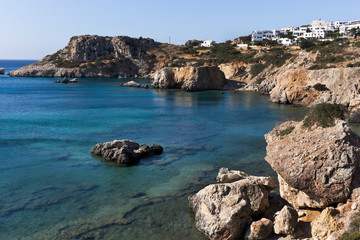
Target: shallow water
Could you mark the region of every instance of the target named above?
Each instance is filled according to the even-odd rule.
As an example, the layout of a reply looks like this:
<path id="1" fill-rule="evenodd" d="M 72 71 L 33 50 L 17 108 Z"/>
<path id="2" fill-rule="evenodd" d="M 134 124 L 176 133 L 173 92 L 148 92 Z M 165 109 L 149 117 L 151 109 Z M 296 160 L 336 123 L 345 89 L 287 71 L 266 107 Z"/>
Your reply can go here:
<path id="1" fill-rule="evenodd" d="M 308 109 L 269 103 L 268 97 L 251 93 L 236 93 L 212 91 L 195 93 L 172 90 L 160 90 L 119 87 L 128 79 L 80 79 L 78 84 L 55 84 L 53 78 L 14 78 L 0 75 L 0 239 L 205 239 L 195 228 L 194 217 L 188 206 L 187 197 L 210 183 L 214 183 L 218 169 L 224 167 L 241 170 L 251 174 L 275 176 L 273 172 L 264 160 L 266 143 L 263 135 L 284 121 L 302 119 Z M 121 167 L 102 162 L 101 158 L 91 155 L 89 151 L 95 143 L 114 139 L 131 139 L 143 144 L 161 144 L 164 148 L 163 155 L 143 160 L 137 166 Z M 0 67 L 6 65 L 7 70 L 14 69 L 30 62 L 0 61 Z M 134 192 L 143 193 L 138 197 L 132 197 Z M 136 80 L 146 84 L 149 80 Z"/>

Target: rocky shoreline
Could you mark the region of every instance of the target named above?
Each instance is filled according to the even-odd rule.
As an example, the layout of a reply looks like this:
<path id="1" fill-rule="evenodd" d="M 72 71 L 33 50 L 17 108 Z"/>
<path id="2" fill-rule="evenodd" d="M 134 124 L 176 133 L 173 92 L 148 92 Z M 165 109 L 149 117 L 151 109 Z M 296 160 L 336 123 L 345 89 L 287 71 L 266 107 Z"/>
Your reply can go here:
<path id="1" fill-rule="evenodd" d="M 288 121 L 278 126 L 265 135 L 267 146 L 267 154 L 265 159 L 277 173 L 280 191 L 280 195 L 274 199 L 269 198 L 272 190 L 278 187 L 271 177 L 261 177 L 251 176 L 239 171 L 230 170 L 223 168 L 218 171 L 217 184 L 209 185 L 194 195 L 189 197 L 189 204 L 195 213 L 196 227 L 210 239 L 245 239 L 249 240 L 272 239 L 333 239 L 339 238 L 344 232 L 350 228 L 351 217 L 357 212 L 360 201 L 360 137 L 355 134 L 343 120 L 335 118 L 331 126 L 325 127 L 316 121 L 312 126 L 307 126 L 306 119 L 300 122 Z"/>

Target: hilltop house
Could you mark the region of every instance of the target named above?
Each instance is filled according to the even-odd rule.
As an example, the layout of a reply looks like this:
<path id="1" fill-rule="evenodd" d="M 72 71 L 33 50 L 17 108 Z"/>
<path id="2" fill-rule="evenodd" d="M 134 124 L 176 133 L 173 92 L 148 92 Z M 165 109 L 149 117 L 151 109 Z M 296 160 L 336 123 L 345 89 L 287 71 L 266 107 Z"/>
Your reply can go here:
<path id="1" fill-rule="evenodd" d="M 216 42 L 211 40 L 207 40 L 203 41 L 200 45 L 202 47 L 212 47 L 215 43 L 216 45 Z"/>
<path id="2" fill-rule="evenodd" d="M 280 35 L 281 31 L 279 30 L 259 30 L 261 31 L 256 30 L 252 33 L 251 37 L 251 41 L 253 42 L 257 41 L 270 40 L 276 40 L 280 38 Z"/>

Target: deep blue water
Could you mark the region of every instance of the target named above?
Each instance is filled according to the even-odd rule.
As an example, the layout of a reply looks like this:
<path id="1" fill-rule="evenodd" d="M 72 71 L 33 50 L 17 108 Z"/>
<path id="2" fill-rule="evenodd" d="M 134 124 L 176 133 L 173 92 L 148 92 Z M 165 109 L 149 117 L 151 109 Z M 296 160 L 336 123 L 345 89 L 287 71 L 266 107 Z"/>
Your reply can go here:
<path id="1" fill-rule="evenodd" d="M 156 90 L 119 87 L 127 79 L 80 79 L 78 84 L 55 84 L 51 78 L 17 78 L 0 75 L 0 239 L 205 239 L 195 228 L 194 217 L 188 206 L 187 197 L 210 183 L 214 183 L 218 168 L 223 167 L 241 170 L 251 174 L 275 176 L 272 170 L 264 160 L 266 143 L 263 135 L 278 124 L 291 119 L 298 120 L 304 116 L 308 109 L 269 103 L 268 97 L 251 93 L 238 93 L 213 91 L 193 93 L 174 90 Z M 102 162 L 101 158 L 91 155 L 89 151 L 95 143 L 114 139 L 131 139 L 143 144 L 161 144 L 164 148 L 163 155 L 141 161 L 138 166 L 120 167 Z M 30 63 L 29 61 L 0 61 L 0 66 L 9 71 Z M 133 198 L 132 194 L 137 191 L 143 193 L 142 197 Z M 144 83 L 149 80 L 136 80 Z"/>

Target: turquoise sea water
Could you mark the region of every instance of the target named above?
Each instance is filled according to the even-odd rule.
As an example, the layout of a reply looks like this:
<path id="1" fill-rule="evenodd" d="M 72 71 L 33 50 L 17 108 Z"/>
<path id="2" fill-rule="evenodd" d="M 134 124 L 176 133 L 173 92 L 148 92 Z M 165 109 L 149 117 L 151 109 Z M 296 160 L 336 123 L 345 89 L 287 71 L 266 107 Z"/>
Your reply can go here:
<path id="1" fill-rule="evenodd" d="M 263 136 L 276 125 L 291 119 L 300 119 L 306 114 L 307 109 L 269 103 L 267 96 L 250 93 L 238 93 L 213 91 L 193 93 L 174 90 L 156 90 L 119 87 L 127 79 L 80 79 L 78 84 L 55 84 L 52 78 L 17 78 L 0 75 L 0 239 L 204 239 L 203 235 L 196 230 L 192 211 L 188 207 L 187 197 L 210 183 L 214 183 L 218 169 L 222 167 L 241 170 L 251 174 L 275 176 L 272 170 L 264 160 L 266 143 Z M 101 158 L 91 155 L 89 150 L 95 143 L 115 139 L 131 139 L 143 144 L 161 144 L 164 148 L 164 155 L 142 160 L 138 166 L 120 167 L 102 162 Z M 31 63 L 27 61 L 0 61 L 0 67 L 6 67 L 7 71 Z M 138 79 L 142 84 L 150 81 Z M 135 192 L 140 192 L 139 197 L 134 197 Z"/>

